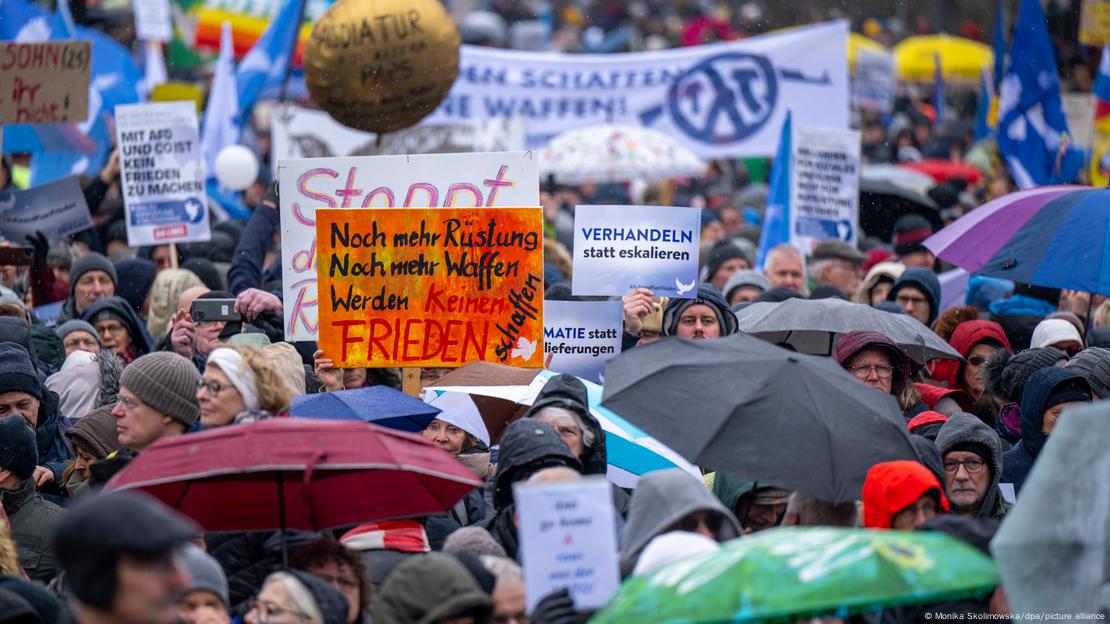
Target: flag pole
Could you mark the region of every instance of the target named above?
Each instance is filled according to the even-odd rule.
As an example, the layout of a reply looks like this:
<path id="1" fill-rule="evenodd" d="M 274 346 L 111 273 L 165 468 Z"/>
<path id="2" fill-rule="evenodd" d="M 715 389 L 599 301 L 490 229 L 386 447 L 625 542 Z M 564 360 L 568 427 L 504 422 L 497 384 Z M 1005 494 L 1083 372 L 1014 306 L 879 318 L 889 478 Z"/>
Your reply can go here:
<path id="1" fill-rule="evenodd" d="M 299 41 L 299 35 L 304 19 L 306 0 L 289 0 L 299 3 L 295 25 L 293 29 L 292 42 L 289 48 L 290 52 L 286 61 L 286 67 L 283 75 L 279 93 L 279 102 L 285 102 L 287 99 L 287 87 L 293 71 L 295 57 L 297 52 L 297 45 Z"/>

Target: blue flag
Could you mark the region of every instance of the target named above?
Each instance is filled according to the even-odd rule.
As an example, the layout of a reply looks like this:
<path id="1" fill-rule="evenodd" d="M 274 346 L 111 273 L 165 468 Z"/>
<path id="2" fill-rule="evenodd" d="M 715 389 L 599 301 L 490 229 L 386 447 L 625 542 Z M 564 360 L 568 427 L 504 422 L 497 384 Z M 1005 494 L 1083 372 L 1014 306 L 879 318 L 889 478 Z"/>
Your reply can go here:
<path id="1" fill-rule="evenodd" d="M 997 137 L 999 149 L 1019 187 L 1023 189 L 1038 186 L 1071 182 L 1075 179 L 1084 161 L 1084 153 L 1071 145 L 1060 93 L 1060 84 L 1045 18 L 1039 0 L 1022 0 L 1014 33 L 1010 63 L 1000 88 L 999 99 L 999 122 Z"/>
<path id="2" fill-rule="evenodd" d="M 768 252 L 777 245 L 790 242 L 790 187 L 792 147 L 791 113 L 788 109 L 784 122 L 770 178 L 769 190 L 756 260 L 756 266 L 762 269 Z"/>
<path id="3" fill-rule="evenodd" d="M 939 52 L 935 56 L 935 79 L 933 99 L 933 104 L 936 115 L 936 123 L 939 124 L 942 120 L 946 103 L 946 87 L 941 58 Z"/>
<path id="4" fill-rule="evenodd" d="M 299 18 L 303 15 L 302 8 L 304 0 L 284 0 L 282 7 L 265 31 L 239 64 L 236 74 L 240 108 L 242 121 L 248 120 L 252 109 L 264 88 L 280 83 L 286 72 L 289 59 L 295 52 L 295 46 L 300 27 Z"/>
<path id="5" fill-rule="evenodd" d="M 994 26 L 992 45 L 994 57 L 992 92 L 997 93 L 1006 68 L 1006 59 L 1008 52 L 1004 7 L 1000 0 L 995 5 Z"/>
<path id="6" fill-rule="evenodd" d="M 981 88 L 977 104 L 976 119 L 973 134 L 974 140 L 978 141 L 991 136 L 993 130 L 989 120 L 992 103 L 994 98 L 992 86 L 992 77 L 984 67 L 981 78 Z"/>
<path id="7" fill-rule="evenodd" d="M 50 14 L 37 6 L 23 0 L 3 0 L 0 4 L 0 40 L 17 40 L 28 43 L 46 41 L 50 35 Z"/>

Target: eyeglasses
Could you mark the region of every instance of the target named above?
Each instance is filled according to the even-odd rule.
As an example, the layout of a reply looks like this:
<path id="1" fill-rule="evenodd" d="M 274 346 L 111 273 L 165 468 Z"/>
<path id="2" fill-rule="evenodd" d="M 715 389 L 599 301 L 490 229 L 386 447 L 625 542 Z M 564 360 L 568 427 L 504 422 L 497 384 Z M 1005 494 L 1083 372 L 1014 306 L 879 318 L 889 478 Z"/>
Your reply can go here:
<path id="1" fill-rule="evenodd" d="M 958 472 L 960 466 L 962 465 L 969 474 L 976 474 L 982 471 L 985 466 L 984 462 L 978 459 L 969 459 L 961 461 L 946 461 L 944 464 L 944 471 L 950 474 L 954 474 Z"/>
<path id="2" fill-rule="evenodd" d="M 301 621 L 307 621 L 311 619 L 308 615 L 296 610 L 283 608 L 278 606 L 271 602 L 260 601 L 256 596 L 248 601 L 248 613 L 255 610 L 262 622 L 266 622 L 272 617 L 290 616 L 296 618 Z"/>
<path id="3" fill-rule="evenodd" d="M 976 356 L 968 358 L 968 362 L 971 366 L 976 367 L 981 366 L 987 362 L 987 358 Z"/>
<path id="4" fill-rule="evenodd" d="M 106 333 L 114 335 L 119 335 L 126 331 L 126 327 L 122 324 L 118 323 L 107 324 L 96 327 L 96 331 L 102 335 Z"/>
<path id="5" fill-rule="evenodd" d="M 878 365 L 864 365 L 853 367 L 848 369 L 857 379 L 865 379 L 869 376 L 873 370 L 880 379 L 891 378 L 894 369 L 890 366 Z"/>
<path id="6" fill-rule="evenodd" d="M 901 294 L 895 297 L 895 303 L 903 306 L 907 304 L 915 306 L 929 303 L 927 299 L 920 297 L 915 297 Z"/>
<path id="7" fill-rule="evenodd" d="M 230 387 L 224 385 L 217 381 L 206 381 L 202 379 L 197 383 L 197 390 L 206 389 L 210 397 L 217 398 L 222 390 Z"/>

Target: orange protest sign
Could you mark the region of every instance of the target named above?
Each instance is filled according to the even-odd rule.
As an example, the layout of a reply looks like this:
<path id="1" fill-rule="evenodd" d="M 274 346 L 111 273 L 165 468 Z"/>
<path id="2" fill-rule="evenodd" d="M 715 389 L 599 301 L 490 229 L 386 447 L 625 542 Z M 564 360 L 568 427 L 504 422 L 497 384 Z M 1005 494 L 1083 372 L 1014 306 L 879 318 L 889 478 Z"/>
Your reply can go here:
<path id="1" fill-rule="evenodd" d="M 542 213 L 540 208 L 404 208 L 400 209 L 318 209 L 316 213 L 317 267 L 320 303 L 319 346 L 338 367 L 456 367 L 476 359 L 523 367 L 543 367 L 543 292 Z"/>

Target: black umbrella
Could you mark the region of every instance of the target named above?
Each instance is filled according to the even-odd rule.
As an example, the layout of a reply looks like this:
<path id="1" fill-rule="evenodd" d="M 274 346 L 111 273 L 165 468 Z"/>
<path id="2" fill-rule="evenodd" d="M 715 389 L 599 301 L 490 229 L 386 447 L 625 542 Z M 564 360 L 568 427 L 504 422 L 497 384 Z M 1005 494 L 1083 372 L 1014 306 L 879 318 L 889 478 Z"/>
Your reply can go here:
<path id="1" fill-rule="evenodd" d="M 863 385 L 831 359 L 795 353 L 742 333 L 715 340 L 693 341 L 671 338 L 623 352 L 606 366 L 603 404 L 692 462 L 707 468 L 731 472 L 750 480 L 791 489 L 831 502 L 859 500 L 866 472 L 878 462 L 917 458 L 905 427 L 905 421 L 893 397 Z"/>
<path id="2" fill-rule="evenodd" d="M 938 206 L 927 193 L 935 184 L 927 175 L 892 165 L 867 165 L 861 169 L 859 217 L 861 230 L 867 235 L 886 241 L 891 240 L 895 223 L 898 218 L 906 214 L 918 214 L 929 220 L 936 230 L 943 226 Z"/>

